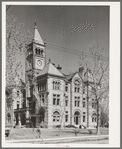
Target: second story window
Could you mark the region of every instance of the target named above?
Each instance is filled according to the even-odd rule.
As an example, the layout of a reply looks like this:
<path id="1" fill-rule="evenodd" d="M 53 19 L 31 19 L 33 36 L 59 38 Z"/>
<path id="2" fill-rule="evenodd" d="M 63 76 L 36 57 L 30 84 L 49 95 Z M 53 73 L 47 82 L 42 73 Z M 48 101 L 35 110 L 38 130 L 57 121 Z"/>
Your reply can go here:
<path id="1" fill-rule="evenodd" d="M 84 97 L 83 100 L 83 107 L 86 107 L 86 102 Z"/>
<path id="2" fill-rule="evenodd" d="M 75 106 L 78 107 L 80 106 L 80 97 L 75 96 Z"/>
<path id="3" fill-rule="evenodd" d="M 60 90 L 60 81 L 53 81 L 53 90 Z"/>
<path id="4" fill-rule="evenodd" d="M 60 95 L 58 94 L 53 94 L 53 105 L 60 105 Z"/>

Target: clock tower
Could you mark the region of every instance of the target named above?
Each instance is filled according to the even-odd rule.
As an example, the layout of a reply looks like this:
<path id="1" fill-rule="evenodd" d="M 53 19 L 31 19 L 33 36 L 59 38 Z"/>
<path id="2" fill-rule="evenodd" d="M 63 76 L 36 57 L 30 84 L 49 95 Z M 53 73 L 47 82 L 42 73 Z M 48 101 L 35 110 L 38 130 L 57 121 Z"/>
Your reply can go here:
<path id="1" fill-rule="evenodd" d="M 32 113 L 31 109 L 33 109 L 34 110 L 36 106 L 35 98 L 34 97 L 36 85 L 35 86 L 36 81 L 35 80 L 36 76 L 40 73 L 45 66 L 46 61 L 45 58 L 45 48 L 46 46 L 41 37 L 39 33 L 35 22 L 34 32 L 34 36 L 33 39 L 31 43 L 27 45 L 26 57 L 25 70 L 26 70 L 25 75 L 26 91 L 26 108 L 27 106 L 26 115 L 26 125 L 29 125 L 30 121 L 30 117 Z"/>
<path id="2" fill-rule="evenodd" d="M 45 66 L 46 61 L 45 60 L 45 48 L 46 46 L 41 37 L 37 29 L 36 23 L 35 22 L 34 33 L 34 37 L 32 41 L 27 47 L 26 63 L 26 73 L 33 74 L 31 75 L 36 76 Z"/>

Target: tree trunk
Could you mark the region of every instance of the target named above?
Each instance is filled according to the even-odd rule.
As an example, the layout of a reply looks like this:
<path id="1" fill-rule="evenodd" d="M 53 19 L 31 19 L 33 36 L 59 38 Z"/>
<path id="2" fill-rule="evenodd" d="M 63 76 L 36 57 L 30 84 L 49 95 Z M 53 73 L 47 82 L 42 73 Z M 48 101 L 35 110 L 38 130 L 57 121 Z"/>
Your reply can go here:
<path id="1" fill-rule="evenodd" d="M 100 121 L 98 120 L 100 120 L 99 107 L 99 102 L 97 98 L 96 97 L 97 101 L 97 129 L 96 134 L 99 135 L 100 135 Z"/>

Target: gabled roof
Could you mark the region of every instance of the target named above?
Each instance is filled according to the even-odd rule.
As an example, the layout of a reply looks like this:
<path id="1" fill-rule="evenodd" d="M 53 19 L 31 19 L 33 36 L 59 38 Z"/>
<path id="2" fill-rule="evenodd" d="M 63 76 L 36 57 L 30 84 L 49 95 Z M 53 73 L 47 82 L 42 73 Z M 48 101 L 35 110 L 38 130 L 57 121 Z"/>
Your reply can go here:
<path id="1" fill-rule="evenodd" d="M 75 75 L 76 74 L 78 73 L 79 76 L 82 80 L 82 77 L 81 72 L 80 74 L 77 70 L 75 73 L 70 73 L 69 75 L 65 75 L 66 80 L 71 81 Z"/>
<path id="2" fill-rule="evenodd" d="M 34 39 L 33 37 L 34 42 L 39 43 L 39 44 L 44 45 L 44 43 L 39 33 L 35 22 L 34 33 Z"/>
<path id="3" fill-rule="evenodd" d="M 53 65 L 50 61 L 44 68 L 37 76 L 38 77 L 42 75 L 43 75 L 47 74 L 61 77 L 66 77 Z"/>
<path id="4" fill-rule="evenodd" d="M 75 72 L 76 73 L 71 73 L 67 75 L 64 74 L 67 81 L 68 79 L 68 81 L 72 80 L 73 76 L 77 73 Z"/>

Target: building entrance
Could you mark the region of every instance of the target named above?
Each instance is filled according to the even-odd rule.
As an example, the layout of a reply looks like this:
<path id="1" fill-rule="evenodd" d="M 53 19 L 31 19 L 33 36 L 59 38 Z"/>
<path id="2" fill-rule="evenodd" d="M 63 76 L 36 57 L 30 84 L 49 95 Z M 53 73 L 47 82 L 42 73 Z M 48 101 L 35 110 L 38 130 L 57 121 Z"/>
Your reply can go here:
<path id="1" fill-rule="evenodd" d="M 80 125 L 81 117 L 80 112 L 78 111 L 76 111 L 74 115 L 74 121 L 75 125 Z"/>

